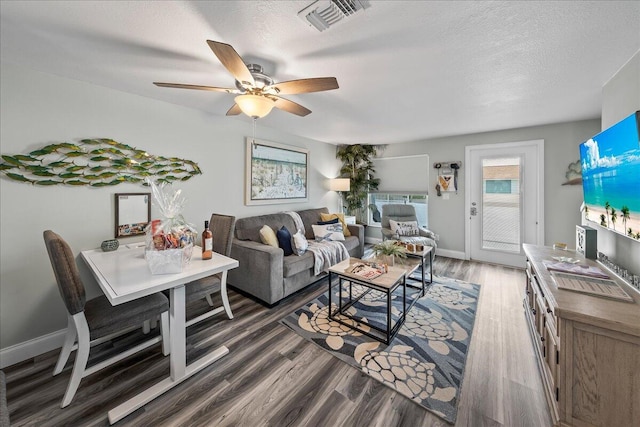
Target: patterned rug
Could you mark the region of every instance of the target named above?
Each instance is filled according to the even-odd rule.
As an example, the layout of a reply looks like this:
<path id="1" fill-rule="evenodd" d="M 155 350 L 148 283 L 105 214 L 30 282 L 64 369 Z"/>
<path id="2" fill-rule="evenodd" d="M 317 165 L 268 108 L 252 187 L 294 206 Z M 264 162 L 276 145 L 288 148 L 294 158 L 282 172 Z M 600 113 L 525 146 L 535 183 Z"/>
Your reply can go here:
<path id="1" fill-rule="evenodd" d="M 434 276 L 432 284 L 424 297 L 418 299 L 407 315 L 405 323 L 388 346 L 337 322 L 328 320 L 328 293 L 323 294 L 284 318 L 281 322 L 306 339 L 311 341 L 345 362 L 359 369 L 451 423 L 455 423 L 460 388 L 462 383 L 468 349 L 473 328 L 480 289 L 479 285 L 443 277 Z M 375 291 L 371 291 L 349 309 L 349 314 L 364 318 L 369 324 L 382 326 L 386 320 L 385 305 L 385 294 Z M 394 323 L 402 309 L 401 290 L 392 296 L 392 316 Z M 418 291 L 407 288 L 407 300 L 411 301 L 420 295 Z M 332 301 L 333 309 L 337 308 L 338 287 L 334 284 Z M 355 284 L 352 291 L 355 298 L 367 289 Z M 360 328 L 367 330 L 366 323 L 360 322 Z M 343 298 L 348 297 L 343 284 Z M 345 322 L 354 322 L 344 317 Z M 408 283 L 419 283 L 410 279 Z"/>

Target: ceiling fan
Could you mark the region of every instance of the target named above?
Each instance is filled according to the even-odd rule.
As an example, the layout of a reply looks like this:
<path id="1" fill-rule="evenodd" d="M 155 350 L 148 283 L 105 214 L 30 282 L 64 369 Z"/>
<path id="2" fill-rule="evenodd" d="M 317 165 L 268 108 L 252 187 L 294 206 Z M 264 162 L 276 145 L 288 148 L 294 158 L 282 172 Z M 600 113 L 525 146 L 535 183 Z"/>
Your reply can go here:
<path id="1" fill-rule="evenodd" d="M 299 116 L 306 116 L 312 112 L 306 107 L 281 97 L 280 95 L 286 95 L 325 91 L 339 88 L 336 77 L 324 77 L 293 80 L 277 83 L 268 75 L 264 74 L 261 66 L 257 64 L 245 64 L 241 57 L 231 45 L 215 41 L 207 40 L 209 46 L 220 61 L 236 80 L 234 88 L 227 88 L 185 84 L 154 82 L 155 86 L 163 87 L 223 92 L 236 94 L 234 105 L 227 111 L 226 116 L 236 115 L 243 113 L 255 119 L 266 116 L 274 107 Z"/>

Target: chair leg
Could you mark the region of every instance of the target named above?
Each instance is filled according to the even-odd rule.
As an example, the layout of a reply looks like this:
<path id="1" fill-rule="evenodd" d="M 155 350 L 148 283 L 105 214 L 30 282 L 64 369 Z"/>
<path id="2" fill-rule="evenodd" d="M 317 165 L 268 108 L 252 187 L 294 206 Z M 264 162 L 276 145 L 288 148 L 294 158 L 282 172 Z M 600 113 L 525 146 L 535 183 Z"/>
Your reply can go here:
<path id="1" fill-rule="evenodd" d="M 232 313 L 227 294 L 227 285 L 226 281 L 227 277 L 227 271 L 222 272 L 221 285 L 221 296 L 224 308 L 229 319 L 233 319 L 233 313 Z"/>
<path id="2" fill-rule="evenodd" d="M 64 368 L 72 350 L 74 345 L 77 334 L 74 322 L 72 316 L 68 314 L 68 323 L 67 330 L 64 342 L 56 365 L 54 369 L 53 376 L 58 375 Z"/>
<path id="3" fill-rule="evenodd" d="M 76 313 L 72 318 L 78 335 L 78 348 L 74 365 L 71 377 L 61 405 L 61 409 L 67 406 L 71 403 L 76 392 L 83 377 L 87 363 L 90 349 L 90 335 L 84 312 Z"/>
<path id="4" fill-rule="evenodd" d="M 143 334 L 147 334 L 150 332 L 151 328 L 151 324 L 150 320 L 146 320 L 143 322 L 143 326 L 142 328 Z"/>
<path id="5" fill-rule="evenodd" d="M 164 357 L 170 354 L 169 320 L 169 315 L 167 310 L 161 314 L 160 330 L 162 338 L 162 350 Z"/>
<path id="6" fill-rule="evenodd" d="M 211 295 L 212 294 L 207 294 L 206 297 L 207 303 L 208 301 L 209 306 L 213 307 L 214 305 Z"/>

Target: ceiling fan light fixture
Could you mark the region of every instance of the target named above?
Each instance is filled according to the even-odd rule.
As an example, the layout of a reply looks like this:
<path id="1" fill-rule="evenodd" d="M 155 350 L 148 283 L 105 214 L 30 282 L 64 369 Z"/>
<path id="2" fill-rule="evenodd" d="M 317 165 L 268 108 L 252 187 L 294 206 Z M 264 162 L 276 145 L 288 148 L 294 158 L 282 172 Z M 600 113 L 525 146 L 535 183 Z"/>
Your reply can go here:
<path id="1" fill-rule="evenodd" d="M 259 95 L 246 94 L 235 97 L 235 102 L 243 113 L 252 118 L 261 118 L 269 114 L 275 105 L 275 100 Z"/>

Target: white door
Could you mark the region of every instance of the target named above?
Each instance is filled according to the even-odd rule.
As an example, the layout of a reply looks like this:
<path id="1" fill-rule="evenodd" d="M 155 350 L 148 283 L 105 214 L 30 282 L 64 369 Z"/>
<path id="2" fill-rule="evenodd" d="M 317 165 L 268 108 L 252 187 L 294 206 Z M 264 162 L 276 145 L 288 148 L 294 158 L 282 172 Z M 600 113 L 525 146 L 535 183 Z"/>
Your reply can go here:
<path id="1" fill-rule="evenodd" d="M 521 243 L 544 244 L 543 203 L 544 178 L 543 157 L 543 140 L 513 143 L 483 145 L 466 147 L 466 163 L 468 167 L 468 173 L 465 179 L 466 185 L 466 212 L 467 216 L 465 252 L 470 259 L 518 267 L 525 267 L 525 259 Z"/>

